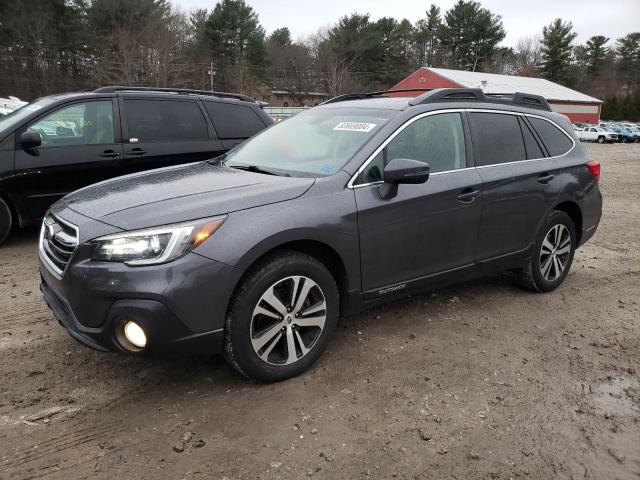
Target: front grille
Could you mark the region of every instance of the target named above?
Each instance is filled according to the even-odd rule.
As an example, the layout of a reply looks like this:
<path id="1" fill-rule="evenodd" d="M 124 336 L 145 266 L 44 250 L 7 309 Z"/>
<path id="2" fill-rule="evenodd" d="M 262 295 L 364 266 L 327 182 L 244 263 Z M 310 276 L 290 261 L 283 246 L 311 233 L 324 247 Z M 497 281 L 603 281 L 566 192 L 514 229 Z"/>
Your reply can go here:
<path id="1" fill-rule="evenodd" d="M 77 227 L 52 215 L 48 215 L 43 222 L 40 238 L 40 246 L 41 254 L 48 264 L 57 274 L 62 275 L 68 264 L 78 245 L 78 234 Z"/>

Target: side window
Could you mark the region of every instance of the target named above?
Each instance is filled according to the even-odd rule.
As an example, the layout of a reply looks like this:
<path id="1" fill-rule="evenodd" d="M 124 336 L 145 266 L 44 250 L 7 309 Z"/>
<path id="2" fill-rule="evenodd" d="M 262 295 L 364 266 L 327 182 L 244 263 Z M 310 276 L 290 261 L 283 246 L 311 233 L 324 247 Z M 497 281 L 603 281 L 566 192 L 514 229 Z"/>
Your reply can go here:
<path id="1" fill-rule="evenodd" d="M 477 166 L 491 165 L 524 160 L 527 158 L 522 134 L 517 115 L 493 113 L 477 113 L 473 112 L 469 114 L 472 137 L 477 153 L 475 160 Z"/>
<path id="2" fill-rule="evenodd" d="M 553 124 L 543 119 L 533 117 L 529 117 L 529 120 L 542 140 L 551 156 L 559 156 L 565 154 L 572 148 L 573 144 L 569 137 Z"/>
<path id="3" fill-rule="evenodd" d="M 204 101 L 205 108 L 213 121 L 216 130 L 220 138 L 240 139 L 249 138 L 266 127 L 257 114 L 249 107 L 233 103 Z"/>
<path id="4" fill-rule="evenodd" d="M 368 183 L 382 180 L 384 167 L 389 161 L 399 158 L 405 158 L 417 160 L 428 163 L 432 173 L 458 169 L 466 167 L 466 155 L 464 133 L 460 113 L 444 113 L 427 116 L 415 121 L 401 131 L 369 164 L 362 174 L 362 183 Z"/>
<path id="5" fill-rule="evenodd" d="M 163 142 L 197 140 L 205 140 L 209 139 L 207 124 L 198 103 L 191 101 L 150 100 L 124 99 L 124 106 L 129 138 L 137 138 L 139 142 Z"/>
<path id="6" fill-rule="evenodd" d="M 526 155 L 526 159 L 540 159 L 546 157 L 526 122 L 519 116 L 519 121 L 525 145 Z"/>
<path id="7" fill-rule="evenodd" d="M 78 103 L 59 109 L 35 122 L 26 129 L 30 131 L 35 131 L 41 134 L 42 146 L 63 146 L 109 144 L 114 143 L 113 113 L 112 100 L 101 101 Z"/>

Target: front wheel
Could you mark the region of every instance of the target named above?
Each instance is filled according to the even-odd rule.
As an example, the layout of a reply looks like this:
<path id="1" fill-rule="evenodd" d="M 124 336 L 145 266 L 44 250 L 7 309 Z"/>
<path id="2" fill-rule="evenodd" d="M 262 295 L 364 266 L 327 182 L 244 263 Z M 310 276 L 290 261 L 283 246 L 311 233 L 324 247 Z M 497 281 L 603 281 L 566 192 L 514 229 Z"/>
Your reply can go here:
<path id="1" fill-rule="evenodd" d="M 7 237 L 11 229 L 12 223 L 12 216 L 11 211 L 6 202 L 0 198 L 0 246 Z"/>
<path id="2" fill-rule="evenodd" d="M 237 290 L 228 313 L 225 328 L 225 354 L 229 363 L 241 373 L 250 378 L 265 382 L 281 381 L 304 372 L 320 357 L 337 325 L 339 313 L 339 295 L 335 280 L 325 266 L 314 258 L 298 252 L 288 252 L 270 258 L 251 269 Z"/>
<path id="3" fill-rule="evenodd" d="M 565 212 L 553 211 L 547 218 L 539 233 L 534 246 L 531 258 L 525 268 L 520 271 L 521 282 L 526 288 L 538 292 L 548 292 L 554 290 L 564 281 L 571 267 L 576 246 L 576 236 L 575 227 L 572 220 Z"/>
<path id="4" fill-rule="evenodd" d="M 606 140 L 604 136 L 599 136 L 597 140 L 598 143 L 603 144 L 604 144 Z"/>

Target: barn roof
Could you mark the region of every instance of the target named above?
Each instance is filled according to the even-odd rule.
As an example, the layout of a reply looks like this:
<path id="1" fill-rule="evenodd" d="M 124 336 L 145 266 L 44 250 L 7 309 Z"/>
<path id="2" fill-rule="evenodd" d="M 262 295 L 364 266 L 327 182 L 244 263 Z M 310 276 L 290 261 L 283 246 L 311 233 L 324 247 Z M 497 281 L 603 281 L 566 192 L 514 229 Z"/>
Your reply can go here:
<path id="1" fill-rule="evenodd" d="M 511 93 L 520 92 L 540 95 L 549 100 L 572 102 L 592 102 L 603 103 L 598 99 L 542 78 L 537 78 L 506 75 L 438 68 L 424 67 L 434 73 L 450 80 L 464 87 L 471 88 L 483 88 L 482 81 L 487 81 L 484 91 L 488 93 Z"/>

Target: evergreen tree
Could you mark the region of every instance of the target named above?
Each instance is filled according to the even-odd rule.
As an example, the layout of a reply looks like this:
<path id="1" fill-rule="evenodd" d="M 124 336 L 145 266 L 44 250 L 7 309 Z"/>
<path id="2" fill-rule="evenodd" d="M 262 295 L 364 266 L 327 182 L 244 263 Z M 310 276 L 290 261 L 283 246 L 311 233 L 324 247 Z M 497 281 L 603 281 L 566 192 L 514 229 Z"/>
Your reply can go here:
<path id="1" fill-rule="evenodd" d="M 586 42 L 586 47 L 585 54 L 587 62 L 586 69 L 589 75 L 593 78 L 599 77 L 605 64 L 610 51 L 606 44 L 610 39 L 601 35 L 593 36 Z"/>
<path id="2" fill-rule="evenodd" d="M 205 29 L 205 33 L 219 78 L 222 86 L 240 91 L 246 91 L 255 81 L 255 76 L 260 74 L 266 63 L 265 32 L 259 21 L 258 16 L 251 6 L 247 5 L 244 0 L 222 0 L 216 6 L 207 19 Z"/>
<path id="3" fill-rule="evenodd" d="M 640 32 L 636 32 L 628 34 L 624 37 L 617 40 L 616 56 L 617 56 L 618 69 L 622 76 L 626 90 L 629 91 L 640 82 Z"/>
<path id="4" fill-rule="evenodd" d="M 541 69 L 545 78 L 552 81 L 562 83 L 566 83 L 569 76 L 569 69 L 571 62 L 572 48 L 571 44 L 577 35 L 573 30 L 573 26 L 571 22 L 564 23 L 561 18 L 556 18 L 550 25 L 543 27 L 543 33 L 541 53 L 542 60 L 541 65 Z"/>
<path id="5" fill-rule="evenodd" d="M 443 47 L 450 52 L 454 67 L 475 71 L 482 71 L 485 63 L 489 62 L 497 50 L 499 44 L 506 36 L 500 16 L 492 13 L 487 9 L 481 7 L 480 2 L 459 0 L 445 15 L 442 27 L 439 31 L 439 39 Z"/>
<path id="6" fill-rule="evenodd" d="M 439 41 L 438 37 L 442 24 L 440 12 L 440 8 L 433 3 L 427 12 L 427 17 L 418 21 L 415 27 L 415 38 L 417 57 L 417 62 L 419 66 L 437 66 L 441 58 L 439 54 Z"/>

